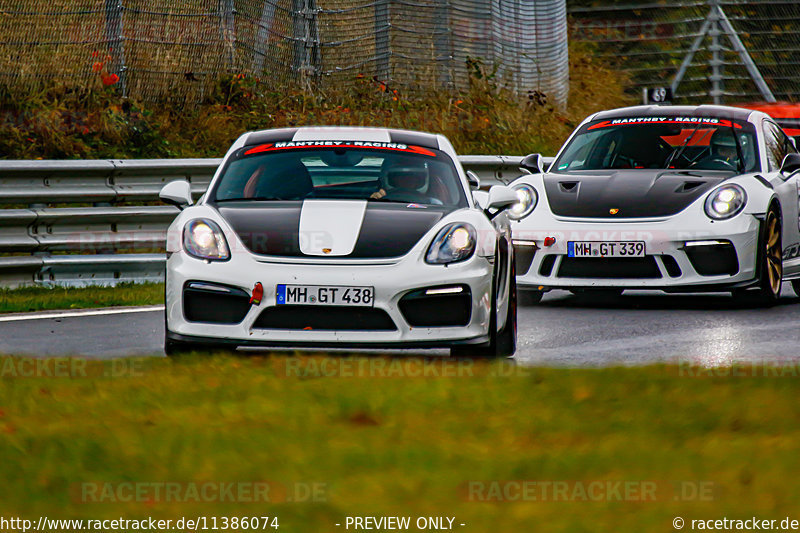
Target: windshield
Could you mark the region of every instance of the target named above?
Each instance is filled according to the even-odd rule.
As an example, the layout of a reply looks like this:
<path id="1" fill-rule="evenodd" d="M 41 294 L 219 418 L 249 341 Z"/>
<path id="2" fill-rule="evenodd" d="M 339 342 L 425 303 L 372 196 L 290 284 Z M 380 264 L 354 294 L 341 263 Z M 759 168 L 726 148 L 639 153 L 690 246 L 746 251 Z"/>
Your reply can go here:
<path id="1" fill-rule="evenodd" d="M 341 141 L 299 141 L 250 146 L 241 149 L 231 157 L 212 196 L 215 202 L 243 200 L 259 201 L 280 200 L 329 199 L 362 200 L 464 207 L 468 205 L 459 176 L 450 157 L 438 150 L 393 143 Z"/>
<path id="2" fill-rule="evenodd" d="M 741 173 L 759 170 L 759 162 L 754 126 L 747 122 L 713 118 L 683 117 L 632 117 L 620 119 L 594 121 L 584 124 L 552 167 L 558 172 L 612 169 L 646 169 L 717 170 Z"/>

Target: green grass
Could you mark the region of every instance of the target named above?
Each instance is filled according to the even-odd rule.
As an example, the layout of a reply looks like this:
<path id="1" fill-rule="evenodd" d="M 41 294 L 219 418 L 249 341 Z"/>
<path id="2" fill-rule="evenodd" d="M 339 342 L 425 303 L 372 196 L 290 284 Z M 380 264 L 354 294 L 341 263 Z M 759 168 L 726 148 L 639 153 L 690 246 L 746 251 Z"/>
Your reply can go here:
<path id="1" fill-rule="evenodd" d="M 444 366 L 430 361 L 382 359 L 192 356 L 175 360 L 148 359 L 80 364 L 70 377 L 18 377 L 15 369 L 34 368 L 26 359 L 0 359 L 0 480 L 3 516 L 79 518 L 119 518 L 278 515 L 283 531 L 342 531 L 334 525 L 350 515 L 455 516 L 460 531 L 673 531 L 672 518 L 796 518 L 800 483 L 794 474 L 800 466 L 800 384 L 796 376 L 691 377 L 686 369 L 670 367 L 618 368 L 595 370 L 522 369 L 466 362 Z M 80 490 L 107 482 L 112 489 L 126 483 L 252 482 L 269 481 L 275 501 L 257 503 L 172 501 L 147 496 L 127 502 L 83 502 Z M 567 501 L 522 501 L 470 501 L 469 482 L 515 481 L 567 483 Z M 656 487 L 653 501 L 609 495 L 585 502 L 574 489 L 594 481 Z M 317 501 L 287 502 L 282 487 L 317 487 Z M 427 363 L 429 374 L 416 377 Z"/>
<path id="2" fill-rule="evenodd" d="M 142 284 L 124 283 L 114 287 L 87 287 L 83 288 L 49 287 L 30 286 L 13 289 L 0 288 L 0 313 L 22 312 L 50 310 L 73 309 L 160 304 L 164 302 L 164 283 L 148 283 Z"/>
<path id="3" fill-rule="evenodd" d="M 249 130 L 312 125 L 352 125 L 402 128 L 443 133 L 450 139 L 459 154 L 524 154 L 539 152 L 553 156 L 575 126 L 590 113 L 632 103 L 624 93 L 625 75 L 613 71 L 590 50 L 577 45 L 570 50 L 570 93 L 567 108 L 561 109 L 541 93 L 513 94 L 487 69 L 475 64 L 470 86 L 457 93 L 436 88 L 409 92 L 356 73 L 344 86 L 313 90 L 286 87 L 276 91 L 250 77 L 232 76 L 218 80 L 218 87 L 196 106 L 178 105 L 169 101 L 139 101 L 121 98 L 116 89 L 102 88 L 99 82 L 80 87 L 62 82 L 46 85 L 34 92 L 0 85 L 0 158 L 19 159 L 222 157 L 236 137 Z"/>

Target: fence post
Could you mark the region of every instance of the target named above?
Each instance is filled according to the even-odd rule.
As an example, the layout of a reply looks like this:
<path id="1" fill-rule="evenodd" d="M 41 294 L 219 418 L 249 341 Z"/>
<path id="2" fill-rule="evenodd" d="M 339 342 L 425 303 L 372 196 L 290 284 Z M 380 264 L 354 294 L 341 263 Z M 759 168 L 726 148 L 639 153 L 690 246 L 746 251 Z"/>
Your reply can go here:
<path id="1" fill-rule="evenodd" d="M 292 12 L 294 48 L 294 56 L 293 69 L 304 78 L 310 74 L 313 78 L 319 76 L 321 59 L 319 48 L 318 25 L 317 17 L 316 0 L 292 0 Z"/>
<path id="2" fill-rule="evenodd" d="M 389 79 L 391 74 L 390 69 L 391 52 L 390 47 L 390 8 L 388 0 L 378 0 L 374 5 L 375 58 L 376 65 L 375 69 L 376 75 L 379 80 L 385 81 Z"/>
<path id="3" fill-rule="evenodd" d="M 105 37 L 109 47 L 109 53 L 113 67 L 120 79 L 119 83 L 123 96 L 127 96 L 126 66 L 125 61 L 123 27 L 123 12 L 124 8 L 122 0 L 105 0 L 105 17 L 106 21 L 105 32 Z"/>
<path id="4" fill-rule="evenodd" d="M 724 99 L 723 90 L 723 83 L 722 72 L 723 62 L 721 53 L 723 50 L 719 39 L 721 32 L 717 10 L 719 4 L 718 0 L 709 0 L 708 4 L 711 8 L 709 15 L 710 26 L 708 32 L 711 40 L 711 44 L 709 48 L 711 55 L 710 65 L 711 67 L 711 75 L 709 79 L 711 83 L 711 96 L 714 104 L 718 105 L 722 104 Z"/>
<path id="5" fill-rule="evenodd" d="M 236 40 L 235 19 L 234 20 L 235 11 L 234 0 L 219 0 L 220 20 L 220 37 L 224 47 L 227 52 L 228 71 L 233 72 L 235 68 L 235 44 Z"/>
<path id="6" fill-rule="evenodd" d="M 255 51 L 253 61 L 253 71 L 256 76 L 260 75 L 263 71 L 265 58 L 269 48 L 269 42 L 274 21 L 276 6 L 269 0 L 265 0 L 263 5 L 262 12 L 259 22 L 255 46 Z"/>
<path id="7" fill-rule="evenodd" d="M 451 71 L 451 61 L 453 56 L 451 42 L 450 5 L 449 0 L 436 0 L 434 14 L 435 21 L 434 28 L 434 47 L 435 59 L 438 68 L 436 69 L 439 74 L 438 82 L 445 86 L 450 86 L 452 82 Z"/>

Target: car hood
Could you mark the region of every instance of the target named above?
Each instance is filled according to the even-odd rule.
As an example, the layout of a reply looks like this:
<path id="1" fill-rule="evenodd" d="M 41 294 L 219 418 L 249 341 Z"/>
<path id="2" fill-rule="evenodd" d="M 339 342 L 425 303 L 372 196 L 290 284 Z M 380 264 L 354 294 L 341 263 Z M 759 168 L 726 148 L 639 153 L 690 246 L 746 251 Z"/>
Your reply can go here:
<path id="1" fill-rule="evenodd" d="M 734 175 L 730 172 L 712 171 L 695 172 L 689 171 L 634 169 L 544 174 L 543 178 L 548 202 L 553 213 L 561 216 L 595 218 L 630 218 L 670 216 L 680 212 L 708 191 Z"/>
<path id="2" fill-rule="evenodd" d="M 217 205 L 217 210 L 235 232 L 246 248 L 256 254 L 276 256 L 301 257 L 316 256 L 322 258 L 390 258 L 404 255 L 443 217 L 454 209 L 441 206 L 422 206 L 417 204 L 372 202 L 352 200 L 308 200 L 302 201 L 239 202 Z"/>

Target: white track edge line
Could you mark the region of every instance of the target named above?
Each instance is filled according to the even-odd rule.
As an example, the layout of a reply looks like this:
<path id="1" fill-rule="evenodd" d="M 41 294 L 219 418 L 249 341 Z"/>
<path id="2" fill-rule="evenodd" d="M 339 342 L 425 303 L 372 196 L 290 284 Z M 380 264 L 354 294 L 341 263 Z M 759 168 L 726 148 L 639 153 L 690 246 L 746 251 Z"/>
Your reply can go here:
<path id="1" fill-rule="evenodd" d="M 34 320 L 66 318 L 88 316 L 96 316 L 137 313 L 163 311 L 165 305 L 157 305 L 153 306 L 146 306 L 122 308 L 92 309 L 31 313 L 7 315 L 0 315 L 0 322 L 8 322 Z"/>

